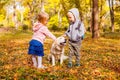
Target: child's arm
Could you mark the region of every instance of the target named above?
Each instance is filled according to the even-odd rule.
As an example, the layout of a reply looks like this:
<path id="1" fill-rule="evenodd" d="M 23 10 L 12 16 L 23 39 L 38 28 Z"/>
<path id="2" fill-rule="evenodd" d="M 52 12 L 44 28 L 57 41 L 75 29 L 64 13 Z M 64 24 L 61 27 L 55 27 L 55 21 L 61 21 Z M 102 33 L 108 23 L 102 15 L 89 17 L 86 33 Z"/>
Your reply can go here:
<path id="1" fill-rule="evenodd" d="M 49 37 L 53 39 L 54 40 L 56 40 L 56 37 L 49 31 L 47 27 L 44 29 L 44 34 Z"/>
<path id="2" fill-rule="evenodd" d="M 70 37 L 69 33 L 70 31 L 70 25 L 67 30 L 64 34 L 65 37 Z"/>
<path id="3" fill-rule="evenodd" d="M 81 25 L 79 29 L 80 30 L 79 33 L 80 38 L 81 37 L 85 34 L 85 30 L 84 25 L 82 22 Z"/>

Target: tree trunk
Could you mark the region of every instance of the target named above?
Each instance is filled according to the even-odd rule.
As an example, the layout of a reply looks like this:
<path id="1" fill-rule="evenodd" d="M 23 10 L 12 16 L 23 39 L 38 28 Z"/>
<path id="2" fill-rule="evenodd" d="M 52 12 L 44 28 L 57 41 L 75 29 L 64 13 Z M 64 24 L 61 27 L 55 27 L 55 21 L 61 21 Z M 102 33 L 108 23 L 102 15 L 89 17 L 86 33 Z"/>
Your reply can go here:
<path id="1" fill-rule="evenodd" d="M 41 0 L 41 10 L 39 10 L 44 12 L 45 11 L 44 6 L 44 0 Z"/>
<path id="2" fill-rule="evenodd" d="M 28 14 L 31 25 L 33 26 L 34 22 L 34 3 L 33 1 L 31 5 L 28 1 L 27 5 L 29 6 L 30 12 Z"/>
<path id="3" fill-rule="evenodd" d="M 16 3 L 15 2 L 17 1 L 14 1 L 13 9 L 14 9 L 13 15 L 13 19 L 14 23 L 16 29 L 18 29 L 18 25 L 16 13 Z"/>
<path id="4" fill-rule="evenodd" d="M 62 25 L 62 17 L 60 13 L 62 8 L 62 5 L 60 3 L 60 7 L 58 11 L 58 27 L 60 28 Z"/>
<path id="5" fill-rule="evenodd" d="M 90 18 L 90 24 L 89 31 L 92 32 L 92 16 Z M 90 12 L 92 12 L 92 0 L 90 0 Z M 90 14 L 92 15 L 92 13 Z"/>
<path id="6" fill-rule="evenodd" d="M 113 4 L 113 0 L 108 0 L 110 12 L 111 20 L 111 27 L 113 33 L 114 31 L 114 13 Z"/>
<path id="7" fill-rule="evenodd" d="M 92 0 L 93 2 L 92 15 L 92 38 L 98 38 L 99 37 L 98 24 L 98 0 Z"/>
<path id="8" fill-rule="evenodd" d="M 83 16 L 80 5 L 80 0 L 76 0 L 75 3 L 76 7 L 79 9 L 80 15 L 79 15 L 82 22 L 83 20 Z"/>
<path id="9" fill-rule="evenodd" d="M 7 7 L 6 10 L 6 16 L 5 20 L 9 26 L 9 9 L 8 11 L 9 7 Z"/>
<path id="10" fill-rule="evenodd" d="M 67 18 L 67 11 L 66 6 L 64 0 L 60 0 L 61 5 L 62 3 L 62 8 L 64 9 L 64 13 Z"/>
<path id="11" fill-rule="evenodd" d="M 23 15 L 23 11 L 20 12 L 21 16 L 21 23 L 23 23 L 23 19 L 24 19 Z"/>
<path id="12" fill-rule="evenodd" d="M 103 5 L 102 7 L 103 0 L 101 0 L 100 5 L 100 13 L 99 17 L 100 15 L 99 19 L 100 17 L 99 24 L 99 28 L 102 28 L 103 29 L 102 21 L 103 15 L 102 16 Z"/>

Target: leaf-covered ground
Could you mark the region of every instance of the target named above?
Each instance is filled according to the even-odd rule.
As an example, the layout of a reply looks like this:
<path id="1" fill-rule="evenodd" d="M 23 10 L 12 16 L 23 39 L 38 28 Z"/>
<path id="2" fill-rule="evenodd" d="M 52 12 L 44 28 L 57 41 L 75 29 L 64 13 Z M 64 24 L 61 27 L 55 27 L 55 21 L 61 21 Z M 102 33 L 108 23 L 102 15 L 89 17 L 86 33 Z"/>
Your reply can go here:
<path id="1" fill-rule="evenodd" d="M 76 67 L 68 68 L 67 66 L 68 60 L 64 61 L 63 65 L 59 65 L 59 62 L 56 66 L 52 67 L 51 65 L 52 64 L 48 62 L 47 57 L 50 51 L 51 43 L 52 45 L 52 40 L 48 38 L 46 39 L 44 47 L 45 56 L 43 58 L 43 64 L 49 68 L 45 69 L 37 69 L 33 67 L 32 66 L 31 56 L 27 54 L 28 48 L 28 44 L 32 36 L 32 33 L 30 32 L 18 32 L 14 31 L 11 33 L 12 32 L 6 33 L 0 33 L 0 80 L 2 79 L 5 80 L 38 80 L 120 80 L 120 38 L 113 37 L 115 38 L 107 37 L 105 36 L 95 40 L 90 38 L 90 35 L 88 34 L 87 33 L 86 37 L 83 42 L 81 49 L 81 65 L 80 67 Z M 57 36 L 59 36 L 63 34 L 63 32 L 52 32 Z M 65 50 L 65 54 L 68 55 L 68 47 L 66 44 Z M 75 60 L 72 61 L 75 62 Z"/>

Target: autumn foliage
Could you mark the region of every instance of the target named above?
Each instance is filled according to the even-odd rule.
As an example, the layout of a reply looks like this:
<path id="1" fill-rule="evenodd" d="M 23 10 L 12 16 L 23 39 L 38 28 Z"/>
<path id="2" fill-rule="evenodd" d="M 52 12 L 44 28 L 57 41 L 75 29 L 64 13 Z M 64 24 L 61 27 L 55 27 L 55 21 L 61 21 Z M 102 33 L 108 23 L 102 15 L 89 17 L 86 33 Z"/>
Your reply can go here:
<path id="1" fill-rule="evenodd" d="M 68 68 L 67 66 L 68 60 L 64 61 L 63 65 L 61 65 L 57 64 L 56 66 L 52 67 L 51 63 L 48 62 L 47 57 L 50 51 L 51 43 L 52 45 L 52 40 L 48 38 L 46 39 L 44 47 L 45 51 L 45 55 L 43 58 L 43 64 L 49 68 L 45 69 L 37 69 L 33 67 L 32 68 L 31 56 L 27 54 L 28 48 L 28 43 L 32 36 L 32 33 L 30 32 L 26 32 L 12 31 L 14 32 L 4 33 L 0 33 L 1 34 L 0 37 L 0 79 L 11 80 L 119 80 L 120 78 L 120 38 L 110 38 L 102 37 L 98 39 L 94 39 L 96 40 L 90 38 L 91 35 L 87 33 L 82 45 L 81 50 L 81 65 L 80 67 L 76 67 Z M 52 32 L 57 36 L 59 36 L 63 34 L 63 32 Z M 65 54 L 68 55 L 68 47 L 66 46 L 65 50 Z"/>

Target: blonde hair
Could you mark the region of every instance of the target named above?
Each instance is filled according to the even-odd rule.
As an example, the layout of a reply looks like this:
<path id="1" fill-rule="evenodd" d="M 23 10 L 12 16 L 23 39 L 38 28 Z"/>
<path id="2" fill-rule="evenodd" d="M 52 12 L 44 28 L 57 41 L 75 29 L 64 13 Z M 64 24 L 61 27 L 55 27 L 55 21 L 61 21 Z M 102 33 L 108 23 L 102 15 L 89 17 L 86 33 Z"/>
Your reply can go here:
<path id="1" fill-rule="evenodd" d="M 45 12 L 40 12 L 37 17 L 37 18 L 39 22 L 44 23 L 45 20 L 49 19 L 49 15 Z"/>

